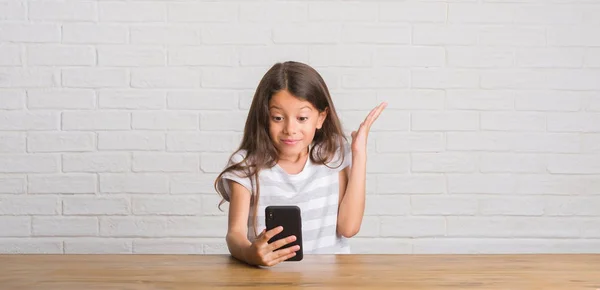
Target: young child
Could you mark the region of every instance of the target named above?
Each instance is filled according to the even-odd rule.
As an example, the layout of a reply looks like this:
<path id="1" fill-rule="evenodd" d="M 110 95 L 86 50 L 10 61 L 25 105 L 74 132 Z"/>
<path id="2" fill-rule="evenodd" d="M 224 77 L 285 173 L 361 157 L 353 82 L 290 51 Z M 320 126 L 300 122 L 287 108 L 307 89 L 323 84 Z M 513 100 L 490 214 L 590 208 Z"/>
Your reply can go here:
<path id="1" fill-rule="evenodd" d="M 367 139 L 370 128 L 387 104 L 383 103 L 372 110 L 356 131 L 352 132 L 352 143 L 348 144 L 326 84 L 316 70 L 306 64 L 290 61 L 276 64 L 267 71 L 256 89 L 245 125 L 244 134 L 239 149 L 233 153 L 227 166 L 215 181 L 215 189 L 223 198 L 220 205 L 225 201 L 230 202 L 226 240 L 229 250 L 233 257 L 252 265 L 272 266 L 294 256 L 299 246 L 278 249 L 296 239 L 293 235 L 268 244 L 271 238 L 283 230 L 279 227 L 265 232 L 264 209 L 270 205 L 297 205 L 302 210 L 303 252 L 307 254 L 333 254 L 350 252 L 347 239 L 357 234 L 360 228 L 365 207 Z"/>

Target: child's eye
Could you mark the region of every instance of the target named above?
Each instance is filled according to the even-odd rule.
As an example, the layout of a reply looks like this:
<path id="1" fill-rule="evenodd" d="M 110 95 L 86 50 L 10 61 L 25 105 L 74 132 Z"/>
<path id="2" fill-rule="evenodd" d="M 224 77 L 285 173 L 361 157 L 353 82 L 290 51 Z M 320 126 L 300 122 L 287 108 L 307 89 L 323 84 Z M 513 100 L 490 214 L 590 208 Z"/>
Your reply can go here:
<path id="1" fill-rule="evenodd" d="M 273 119 L 271 120 L 276 121 L 280 121 L 284 118 L 277 116 L 275 116 L 271 118 Z"/>
<path id="2" fill-rule="evenodd" d="M 306 121 L 307 119 L 308 121 L 308 117 L 299 117 L 298 120 L 302 122 Z"/>

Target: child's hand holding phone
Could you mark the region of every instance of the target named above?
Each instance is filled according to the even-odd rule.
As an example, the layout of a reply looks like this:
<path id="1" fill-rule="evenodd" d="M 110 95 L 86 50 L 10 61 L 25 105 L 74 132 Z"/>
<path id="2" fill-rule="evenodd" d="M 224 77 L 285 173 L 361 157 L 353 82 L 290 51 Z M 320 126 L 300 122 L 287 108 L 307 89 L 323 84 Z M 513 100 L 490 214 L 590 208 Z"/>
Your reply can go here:
<path id="1" fill-rule="evenodd" d="M 273 266 L 295 256 L 300 247 L 299 245 L 289 247 L 282 249 L 278 249 L 297 240 L 296 237 L 292 235 L 275 241 L 271 243 L 267 243 L 272 238 L 283 231 L 283 227 L 279 226 L 268 231 L 264 230 L 261 233 L 252 244 L 246 254 L 249 261 L 253 264 L 263 266 Z"/>

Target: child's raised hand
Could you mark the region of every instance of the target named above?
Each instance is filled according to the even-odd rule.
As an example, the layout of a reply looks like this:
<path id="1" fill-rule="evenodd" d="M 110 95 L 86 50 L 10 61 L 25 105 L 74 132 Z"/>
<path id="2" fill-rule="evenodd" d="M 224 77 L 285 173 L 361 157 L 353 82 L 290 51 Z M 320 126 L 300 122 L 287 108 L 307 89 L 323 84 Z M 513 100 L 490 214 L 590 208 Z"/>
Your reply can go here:
<path id="1" fill-rule="evenodd" d="M 280 226 L 268 231 L 263 230 L 251 246 L 247 257 L 253 264 L 263 266 L 273 266 L 290 258 L 296 255 L 296 253 L 301 247 L 297 245 L 283 249 L 277 250 L 277 249 L 297 240 L 295 236 L 290 236 L 280 239 L 269 244 L 268 241 L 273 237 L 283 231 L 283 227 Z"/>
<path id="2" fill-rule="evenodd" d="M 365 120 L 361 123 L 358 130 L 351 133 L 352 139 L 352 146 L 351 146 L 353 154 L 356 153 L 362 153 L 366 154 L 367 140 L 368 134 L 370 130 L 371 126 L 388 104 L 385 101 L 372 110 L 367 116 Z"/>

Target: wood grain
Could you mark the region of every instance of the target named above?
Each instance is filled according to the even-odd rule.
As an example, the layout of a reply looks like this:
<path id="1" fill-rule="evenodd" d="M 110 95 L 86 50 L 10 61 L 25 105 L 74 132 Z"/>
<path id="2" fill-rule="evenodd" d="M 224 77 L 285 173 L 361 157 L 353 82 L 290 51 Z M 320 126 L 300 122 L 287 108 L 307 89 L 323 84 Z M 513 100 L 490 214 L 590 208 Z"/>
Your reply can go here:
<path id="1" fill-rule="evenodd" d="M 556 255 L 338 255 L 306 255 L 302 262 L 288 262 L 269 268 L 248 266 L 226 255 L 0 255 L 0 289 L 21 290 L 37 289 L 48 290 L 76 290 L 115 289 L 135 290 L 160 289 L 178 290 L 197 289 L 280 289 L 284 287 L 291 289 L 305 288 L 316 289 L 594 289 L 600 289 L 600 254 Z"/>

